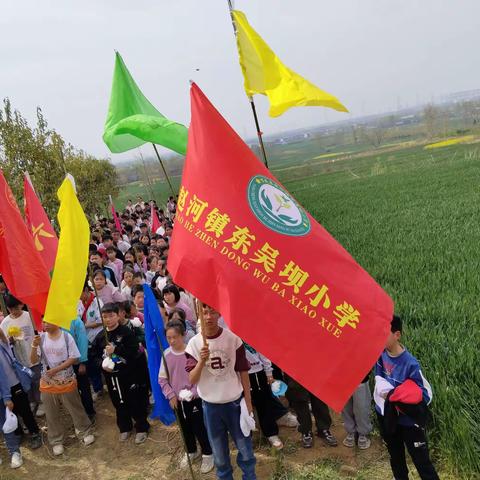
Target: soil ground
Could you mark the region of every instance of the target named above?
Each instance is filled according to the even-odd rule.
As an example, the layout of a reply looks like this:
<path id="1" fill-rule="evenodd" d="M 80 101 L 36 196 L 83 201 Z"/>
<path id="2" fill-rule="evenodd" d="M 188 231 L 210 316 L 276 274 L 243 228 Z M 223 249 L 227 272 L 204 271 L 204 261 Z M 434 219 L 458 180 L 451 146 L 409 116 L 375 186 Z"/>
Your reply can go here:
<path id="1" fill-rule="evenodd" d="M 33 451 L 25 445 L 22 449 L 25 462 L 21 468 L 15 471 L 9 469 L 8 455 L 4 446 L 0 446 L 0 456 L 3 460 L 3 464 L 0 468 L 0 480 L 18 480 L 27 478 L 37 480 L 166 480 L 190 480 L 189 472 L 178 469 L 178 463 L 183 451 L 181 445 L 180 435 L 176 426 L 166 427 L 159 422 L 152 422 L 152 428 L 147 442 L 141 446 L 136 446 L 132 438 L 126 443 L 119 443 L 114 411 L 107 396 L 97 402 L 96 442 L 88 447 L 84 447 L 74 436 L 73 428 L 68 422 L 68 418 L 65 414 L 67 434 L 65 445 L 65 454 L 55 458 L 46 443 L 46 434 L 43 435 L 44 443 L 43 448 Z M 317 438 L 313 449 L 303 449 L 300 444 L 300 437 L 296 429 L 281 427 L 280 435 L 285 444 L 282 454 L 273 451 L 259 433 L 254 434 L 255 449 L 258 463 L 257 474 L 259 479 L 268 479 L 275 473 L 277 477 L 281 477 L 283 472 L 292 467 L 313 463 L 326 459 L 334 461 L 345 474 L 355 476 L 356 472 L 379 462 L 385 463 L 385 451 L 378 437 L 372 437 L 372 447 L 366 451 L 347 448 L 340 444 L 345 434 L 340 418 L 335 416 L 332 430 L 339 440 L 340 445 L 336 448 L 327 447 Z M 203 475 L 199 474 L 199 464 L 195 463 L 194 468 L 198 479 L 210 480 L 215 478 L 214 474 Z M 235 479 L 241 478 L 240 471 L 235 467 Z M 235 452 L 233 452 L 231 464 L 235 464 Z"/>

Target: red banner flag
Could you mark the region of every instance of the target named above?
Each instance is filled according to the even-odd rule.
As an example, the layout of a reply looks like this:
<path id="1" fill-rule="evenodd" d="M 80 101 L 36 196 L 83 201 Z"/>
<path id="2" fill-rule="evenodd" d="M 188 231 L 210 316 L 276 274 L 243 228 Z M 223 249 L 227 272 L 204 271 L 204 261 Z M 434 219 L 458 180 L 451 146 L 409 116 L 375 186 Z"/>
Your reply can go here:
<path id="1" fill-rule="evenodd" d="M 155 210 L 153 202 L 152 201 L 151 208 L 151 230 L 152 234 L 156 234 L 157 231 L 162 225 L 158 217 L 156 210 Z"/>
<path id="2" fill-rule="evenodd" d="M 123 232 L 123 230 L 119 219 L 114 206 L 111 195 L 110 197 L 109 195 L 110 202 L 110 206 L 114 222 L 117 230 L 121 233 Z"/>
<path id="3" fill-rule="evenodd" d="M 393 312 L 393 301 L 331 235 L 306 212 L 263 165 L 217 111 L 194 83 L 191 89 L 191 117 L 187 153 L 179 196 L 176 220 L 168 262 L 168 269 L 177 283 L 222 313 L 227 323 L 234 332 L 334 409 L 339 412 L 378 358 L 384 346 Z"/>
<path id="4" fill-rule="evenodd" d="M 24 199 L 25 217 L 27 225 L 34 240 L 34 244 L 42 259 L 48 272 L 53 272 L 58 245 L 58 239 L 54 230 L 44 209 L 37 196 L 27 172 L 24 177 Z"/>
<path id="5" fill-rule="evenodd" d="M 44 314 L 50 283 L 50 278 L 44 263 L 38 251 L 35 246 L 34 241 L 23 220 L 14 197 L 0 169 L 0 270 L 10 292 L 17 298 L 34 310 Z"/>

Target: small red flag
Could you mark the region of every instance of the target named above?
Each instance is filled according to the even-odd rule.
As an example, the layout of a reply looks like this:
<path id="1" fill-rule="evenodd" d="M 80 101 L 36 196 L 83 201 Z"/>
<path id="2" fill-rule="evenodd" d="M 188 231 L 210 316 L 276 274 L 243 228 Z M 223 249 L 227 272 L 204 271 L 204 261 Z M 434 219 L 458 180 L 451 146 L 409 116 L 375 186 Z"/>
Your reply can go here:
<path id="1" fill-rule="evenodd" d="M 156 210 L 155 210 L 153 202 L 152 201 L 151 208 L 151 230 L 152 234 L 156 234 L 157 231 L 162 225 L 158 217 Z"/>
<path id="2" fill-rule="evenodd" d="M 393 301 L 333 237 L 307 213 L 263 165 L 217 111 L 194 83 L 191 89 L 191 123 L 189 131 L 187 153 L 179 195 L 176 220 L 168 262 L 168 269 L 177 283 L 220 312 L 234 332 L 334 409 L 339 412 L 378 358 L 384 346 L 393 312 Z"/>
<path id="3" fill-rule="evenodd" d="M 21 215 L 14 197 L 0 169 L 0 269 L 9 290 L 14 296 L 26 304 L 33 310 L 44 313 L 50 284 L 50 278 L 44 263 L 38 251 L 35 246 L 34 241 Z"/>
<path id="4" fill-rule="evenodd" d="M 117 230 L 121 233 L 123 232 L 123 230 L 119 219 L 114 206 L 111 195 L 110 198 L 110 206 L 114 222 Z"/>
<path id="5" fill-rule="evenodd" d="M 54 230 L 44 209 L 37 196 L 27 172 L 24 177 L 24 199 L 25 217 L 27 225 L 34 240 L 34 244 L 42 259 L 48 272 L 53 272 L 58 245 L 58 239 Z"/>

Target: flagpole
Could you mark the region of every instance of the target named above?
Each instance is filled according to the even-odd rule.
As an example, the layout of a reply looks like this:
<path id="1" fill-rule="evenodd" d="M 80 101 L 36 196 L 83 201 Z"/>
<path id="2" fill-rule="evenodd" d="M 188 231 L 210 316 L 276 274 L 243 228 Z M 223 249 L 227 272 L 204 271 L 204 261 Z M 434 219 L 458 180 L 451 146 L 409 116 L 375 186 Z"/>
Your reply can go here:
<path id="1" fill-rule="evenodd" d="M 269 168 L 266 153 L 262 136 L 263 134 L 260 128 L 254 100 L 252 96 L 248 96 L 254 119 L 258 139 L 261 152 L 262 153 L 263 161 L 267 169 Z M 228 2 L 232 25 L 234 33 L 236 39 L 237 31 L 233 15 L 233 0 L 227 0 Z"/>
<path id="2" fill-rule="evenodd" d="M 205 326 L 205 322 L 203 312 L 202 303 L 199 299 L 195 299 L 195 304 L 198 318 L 200 319 L 201 332 L 203 341 L 203 346 L 208 346 L 207 340 L 206 339 Z"/>
<path id="3" fill-rule="evenodd" d="M 172 185 L 161 158 L 159 154 L 155 144 L 153 142 L 152 145 L 156 154 L 158 160 L 162 168 L 166 179 L 170 188 L 172 195 L 175 196 L 175 193 Z"/>
<path id="4" fill-rule="evenodd" d="M 0 293 L 0 303 L 1 309 L 5 316 L 8 316 L 8 310 L 7 310 L 4 298 L 3 293 Z"/>
<path id="5" fill-rule="evenodd" d="M 262 153 L 263 160 L 266 167 L 268 170 L 268 162 L 264 145 L 262 136 L 263 134 L 261 130 L 260 129 L 258 118 L 257 116 L 255 104 L 252 96 L 250 96 L 249 99 L 253 114 L 257 132 L 257 136 L 259 141 L 260 148 Z"/>

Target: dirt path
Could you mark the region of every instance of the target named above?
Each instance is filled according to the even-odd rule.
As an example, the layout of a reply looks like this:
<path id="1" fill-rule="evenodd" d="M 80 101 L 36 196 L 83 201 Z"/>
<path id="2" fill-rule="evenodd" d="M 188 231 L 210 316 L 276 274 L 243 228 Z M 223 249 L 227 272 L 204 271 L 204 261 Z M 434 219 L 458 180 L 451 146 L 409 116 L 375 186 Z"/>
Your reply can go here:
<path id="1" fill-rule="evenodd" d="M 3 460 L 3 464 L 0 468 L 0 480 L 18 480 L 27 478 L 37 480 L 186 480 L 190 478 L 187 472 L 178 469 L 178 461 L 182 453 L 179 434 L 176 427 L 166 427 L 156 421 L 153 425 L 149 439 L 143 446 L 136 446 L 132 439 L 124 444 L 118 443 L 118 431 L 116 427 L 114 413 L 108 398 L 102 398 L 97 404 L 96 442 L 87 448 L 83 446 L 73 437 L 73 428 L 69 428 L 70 435 L 65 444 L 65 454 L 60 458 L 54 458 L 46 444 L 40 450 L 32 451 L 26 447 L 22 449 L 25 461 L 24 466 L 14 472 L 10 469 L 7 460 L 7 453 L 4 446 L 0 447 L 0 456 Z M 378 461 L 385 454 L 378 438 L 373 438 L 372 446 L 369 450 L 360 452 L 356 449 L 349 449 L 341 445 L 336 448 L 326 447 L 318 439 L 312 449 L 307 450 L 302 448 L 299 441 L 299 434 L 293 429 L 282 428 L 280 434 L 285 443 L 284 452 L 280 455 L 270 449 L 265 440 L 261 439 L 259 434 L 255 434 L 254 439 L 258 464 L 258 479 L 268 479 L 274 471 L 279 471 L 286 467 L 312 463 L 325 458 L 332 459 L 344 466 L 343 470 L 353 473 L 359 469 Z M 337 416 L 332 429 L 341 443 L 345 432 Z M 215 478 L 214 474 L 204 475 L 198 473 L 196 477 L 210 480 Z M 236 468 L 235 478 L 240 478 L 239 472 Z M 194 468 L 198 472 L 198 463 Z M 233 455 L 232 462 L 236 459 Z"/>

